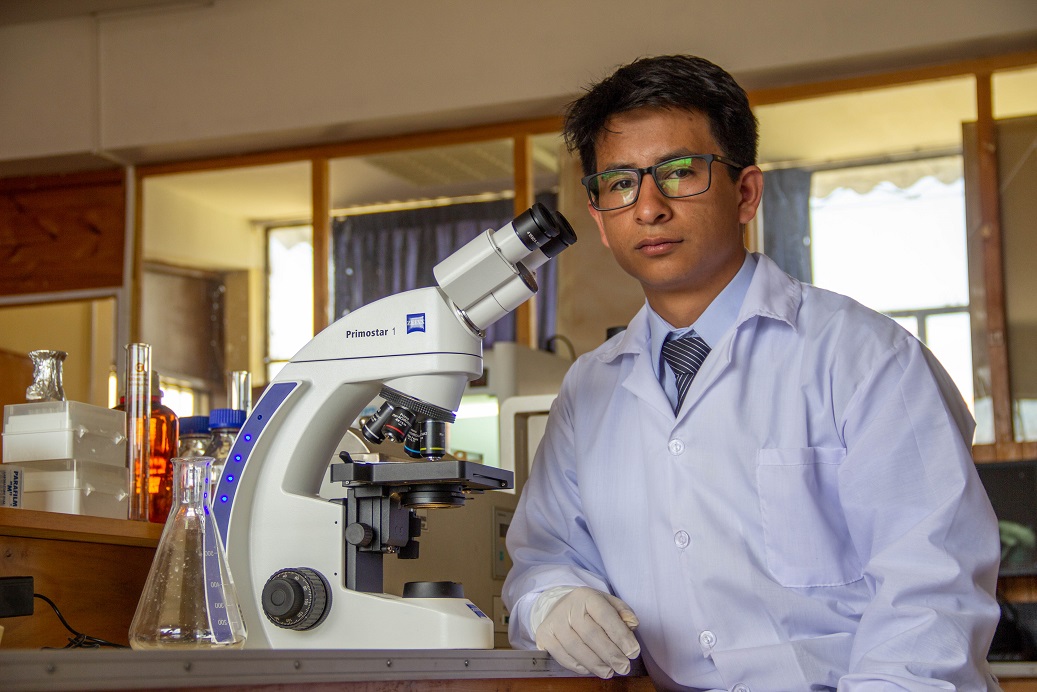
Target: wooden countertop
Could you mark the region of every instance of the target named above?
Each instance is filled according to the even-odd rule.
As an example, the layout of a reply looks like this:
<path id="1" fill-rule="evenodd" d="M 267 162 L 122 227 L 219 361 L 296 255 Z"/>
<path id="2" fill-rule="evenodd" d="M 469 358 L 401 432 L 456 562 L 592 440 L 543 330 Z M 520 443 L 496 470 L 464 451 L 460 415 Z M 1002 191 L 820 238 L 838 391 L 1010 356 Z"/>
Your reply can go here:
<path id="1" fill-rule="evenodd" d="M 15 508 L 0 508 L 0 536 L 10 536 L 147 547 L 156 548 L 164 525 L 148 522 L 124 520 L 82 515 L 74 515 Z"/>

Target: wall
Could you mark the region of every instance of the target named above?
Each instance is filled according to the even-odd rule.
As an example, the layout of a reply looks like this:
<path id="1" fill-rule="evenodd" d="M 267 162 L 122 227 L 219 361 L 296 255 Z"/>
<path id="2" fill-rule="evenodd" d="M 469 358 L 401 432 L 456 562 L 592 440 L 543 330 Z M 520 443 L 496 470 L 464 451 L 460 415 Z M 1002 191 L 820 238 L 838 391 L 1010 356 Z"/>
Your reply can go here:
<path id="1" fill-rule="evenodd" d="M 95 300 L 0 308 L 0 349 L 21 354 L 37 349 L 62 350 L 69 354 L 63 365 L 63 389 L 68 400 L 86 402 L 102 406 L 108 406 L 108 390 L 107 375 L 114 364 L 115 298 Z M 31 383 L 31 378 L 23 386 L 28 387 Z"/>
<path id="2" fill-rule="evenodd" d="M 1013 399 L 1037 400 L 1037 274 L 1033 270 L 1034 259 L 1037 255 L 1037 200 L 1033 194 L 1037 183 L 1037 116 L 1000 121 L 998 125 L 998 145 L 1001 198 L 1001 219 L 1004 242 L 1006 309 L 1009 339 L 1009 353 Z M 1037 438 L 1037 431 L 1028 429 L 1026 439 Z"/>
<path id="3" fill-rule="evenodd" d="M 625 326 L 646 301 L 639 283 L 620 268 L 609 249 L 603 244 L 598 227 L 589 213 L 586 193 L 580 181 L 582 174 L 579 162 L 575 157 L 562 156 L 559 177 L 559 211 L 569 220 L 577 235 L 578 242 L 558 256 L 559 270 L 559 295 L 556 331 L 570 339 L 577 355 L 593 350 L 605 340 L 606 330 L 614 326 Z"/>
<path id="4" fill-rule="evenodd" d="M 233 324 L 228 324 L 227 369 L 247 369 L 256 374 L 264 373 L 265 321 L 265 233 L 244 217 L 216 209 L 204 202 L 180 194 L 162 185 L 160 180 L 148 179 L 144 188 L 142 253 L 144 260 L 211 271 L 228 272 L 226 304 L 228 315 L 234 317 Z M 247 324 L 247 333 L 243 334 L 241 326 Z"/>
<path id="5" fill-rule="evenodd" d="M 1030 0 L 946 0 L 937 4 L 921 0 L 883 0 L 851 4 L 817 0 L 776 3 L 765 0 L 714 4 L 667 1 L 632 6 L 619 0 L 585 3 L 544 0 L 486 5 L 475 0 L 435 3 L 407 0 L 391 3 L 332 0 L 215 0 L 164 4 L 157 9 L 0 26 L 0 159 L 3 176 L 43 165 L 62 167 L 110 164 L 109 157 L 133 163 L 245 151 L 555 114 L 584 84 L 599 77 L 612 66 L 646 54 L 693 51 L 726 66 L 750 88 L 1011 51 L 1037 46 L 1037 15 Z"/>

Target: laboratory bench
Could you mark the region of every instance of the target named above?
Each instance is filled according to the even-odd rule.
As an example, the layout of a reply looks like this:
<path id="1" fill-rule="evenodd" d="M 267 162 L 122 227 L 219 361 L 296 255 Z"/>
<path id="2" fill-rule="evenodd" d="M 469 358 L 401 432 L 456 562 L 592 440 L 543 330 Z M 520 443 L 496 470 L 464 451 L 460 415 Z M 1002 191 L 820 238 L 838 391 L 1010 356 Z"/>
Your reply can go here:
<path id="1" fill-rule="evenodd" d="M 654 689 L 648 678 L 637 674 L 605 681 L 569 673 L 544 653 L 502 649 L 485 651 L 243 651 L 141 652 L 124 649 L 77 650 L 47 649 L 66 645 L 69 635 L 49 606 L 37 599 L 34 615 L 0 620 L 5 630 L 0 643 L 0 688 L 6 690 L 173 689 L 178 688 L 236 690 L 342 690 L 348 692 L 461 690 L 465 692 L 574 691 L 646 692 Z M 163 527 L 159 524 L 0 507 L 0 576 L 34 576 L 34 591 L 53 600 L 71 626 L 88 635 L 126 645 L 129 627 Z M 992 664 L 1005 692 L 1037 692 L 1037 662 L 1003 662 Z"/>
<path id="2" fill-rule="evenodd" d="M 647 677 L 637 675 L 604 681 L 593 677 L 577 676 L 561 667 L 545 653 L 510 650 L 429 651 L 353 651 L 209 650 L 177 651 L 81 650 L 20 650 L 0 651 L 0 678 L 4 692 L 40 692 L 64 690 L 157 690 L 184 688 L 222 690 L 342 690 L 346 692 L 370 692 L 388 690 L 412 692 L 454 690 L 468 692 L 573 691 L 649 692 L 655 689 Z"/>

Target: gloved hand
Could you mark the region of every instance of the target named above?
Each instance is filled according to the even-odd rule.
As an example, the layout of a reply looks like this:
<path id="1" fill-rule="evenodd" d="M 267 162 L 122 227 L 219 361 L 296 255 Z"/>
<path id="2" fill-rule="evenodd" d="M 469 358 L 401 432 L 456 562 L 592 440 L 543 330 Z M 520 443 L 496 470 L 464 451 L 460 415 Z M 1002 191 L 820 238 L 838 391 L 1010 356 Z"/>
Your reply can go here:
<path id="1" fill-rule="evenodd" d="M 632 630 L 638 626 L 638 619 L 630 607 L 619 598 L 588 587 L 578 587 L 563 596 L 550 610 L 535 631 L 535 640 L 538 648 L 546 651 L 563 666 L 580 674 L 592 673 L 601 678 L 611 678 L 614 673 L 627 674 L 630 669 L 629 659 L 637 658 L 641 650 Z"/>

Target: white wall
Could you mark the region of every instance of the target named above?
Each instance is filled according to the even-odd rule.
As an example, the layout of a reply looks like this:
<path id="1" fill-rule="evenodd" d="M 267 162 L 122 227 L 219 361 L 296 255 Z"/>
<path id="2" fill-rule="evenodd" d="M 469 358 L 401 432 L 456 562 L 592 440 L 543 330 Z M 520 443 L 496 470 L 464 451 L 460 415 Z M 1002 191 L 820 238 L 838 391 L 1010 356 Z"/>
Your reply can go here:
<path id="1" fill-rule="evenodd" d="M 108 154 L 133 163 L 327 141 L 553 114 L 585 84 L 600 77 L 613 66 L 644 54 L 693 51 L 725 66 L 751 87 L 925 62 L 1037 47 L 1037 13 L 1031 0 L 875 0 L 860 2 L 743 0 L 732 4 L 674 0 L 634 3 L 624 0 L 571 1 L 541 0 L 490 4 L 474 0 L 369 2 L 364 0 L 216 0 L 176 3 L 148 11 L 0 26 L 0 165 L 0 175 L 50 157 L 66 166 Z"/>

